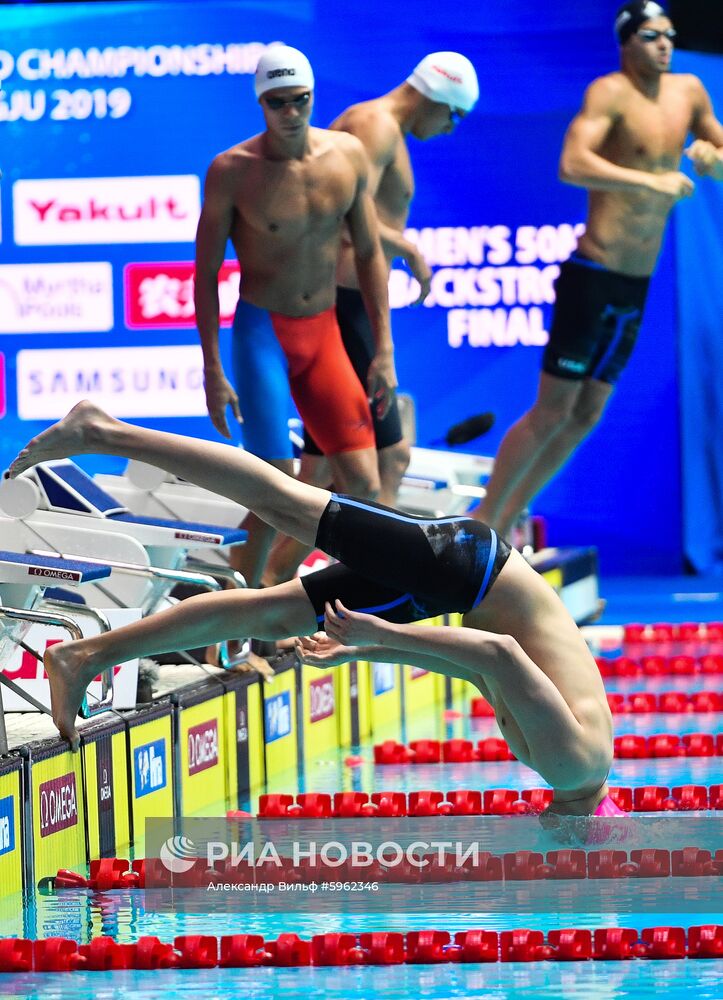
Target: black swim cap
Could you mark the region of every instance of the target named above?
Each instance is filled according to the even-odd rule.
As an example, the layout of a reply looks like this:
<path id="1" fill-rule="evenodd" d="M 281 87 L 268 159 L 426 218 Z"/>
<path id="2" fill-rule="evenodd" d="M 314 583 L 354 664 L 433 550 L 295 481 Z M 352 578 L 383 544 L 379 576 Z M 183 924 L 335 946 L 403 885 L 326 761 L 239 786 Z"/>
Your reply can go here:
<path id="1" fill-rule="evenodd" d="M 622 6 L 617 12 L 614 27 L 619 45 L 623 45 L 638 29 L 646 21 L 658 17 L 668 17 L 667 13 L 662 6 L 652 0 L 635 0 Z"/>

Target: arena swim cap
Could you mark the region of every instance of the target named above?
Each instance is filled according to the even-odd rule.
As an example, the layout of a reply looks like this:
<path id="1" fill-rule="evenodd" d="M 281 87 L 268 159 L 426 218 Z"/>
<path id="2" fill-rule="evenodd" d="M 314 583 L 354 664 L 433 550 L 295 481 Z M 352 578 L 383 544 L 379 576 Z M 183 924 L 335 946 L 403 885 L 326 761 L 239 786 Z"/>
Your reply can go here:
<path id="1" fill-rule="evenodd" d="M 464 56 L 456 52 L 443 51 L 427 55 L 416 67 L 406 82 L 430 100 L 467 112 L 471 111 L 479 97 L 479 87 L 476 72 L 471 62 Z"/>
<path id="2" fill-rule="evenodd" d="M 627 3 L 618 10 L 614 25 L 615 31 L 619 45 L 623 45 L 638 29 L 646 21 L 658 17 L 668 17 L 667 13 L 662 6 L 652 0 L 634 0 L 634 2 Z"/>
<path id="3" fill-rule="evenodd" d="M 310 90 L 314 90 L 314 75 L 308 59 L 302 52 L 295 48 L 284 45 L 274 45 L 269 47 L 259 61 L 255 75 L 255 91 L 257 98 L 272 89 L 284 87 L 305 87 Z"/>

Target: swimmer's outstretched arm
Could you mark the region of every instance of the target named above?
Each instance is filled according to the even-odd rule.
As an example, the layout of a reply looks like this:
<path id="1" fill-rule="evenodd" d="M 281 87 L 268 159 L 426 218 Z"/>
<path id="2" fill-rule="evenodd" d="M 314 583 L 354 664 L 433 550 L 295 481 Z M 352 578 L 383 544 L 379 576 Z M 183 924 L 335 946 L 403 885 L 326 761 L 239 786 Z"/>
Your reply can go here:
<path id="1" fill-rule="evenodd" d="M 367 645 L 346 646 L 322 633 L 316 635 L 300 637 L 296 640 L 296 652 L 302 662 L 316 667 L 333 666 L 357 660 L 398 664 L 403 663 L 433 672 L 462 679 L 479 686 L 479 675 L 457 664 L 426 652 L 412 652 L 387 646 Z M 489 699 L 489 692 L 482 688 L 482 693 Z"/>
<path id="2" fill-rule="evenodd" d="M 378 646 L 375 658 L 384 661 L 389 656 L 396 662 L 417 663 L 417 656 L 438 658 L 455 669 L 439 670 L 477 683 L 492 680 L 516 722 L 529 750 L 531 766 L 552 786 L 559 789 L 577 788 L 591 783 L 598 768 L 598 761 L 592 759 L 585 731 L 554 683 L 530 658 L 514 638 L 470 628 L 424 626 L 390 623 L 370 615 L 349 611 L 337 600 L 334 607 L 327 603 L 324 628 L 329 637 L 346 646 Z M 603 778 L 607 764 L 602 759 L 599 763 Z"/>
<path id="3" fill-rule="evenodd" d="M 468 675 L 487 675 L 499 679 L 498 675 L 508 672 L 510 656 L 517 648 L 522 656 L 526 656 L 512 637 L 470 628 L 411 625 L 391 623 L 372 615 L 348 610 L 337 600 L 334 607 L 327 601 L 324 628 L 329 637 L 346 646 L 362 647 L 382 662 L 408 662 L 417 665 L 417 658 L 457 666 L 457 677 L 461 668 Z"/>

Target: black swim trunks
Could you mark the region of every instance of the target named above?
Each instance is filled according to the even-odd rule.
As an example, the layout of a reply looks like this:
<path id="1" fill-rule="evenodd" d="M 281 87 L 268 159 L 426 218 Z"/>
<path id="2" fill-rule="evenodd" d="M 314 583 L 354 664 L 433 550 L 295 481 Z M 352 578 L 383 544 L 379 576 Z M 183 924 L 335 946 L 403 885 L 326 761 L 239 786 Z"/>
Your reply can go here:
<path id="1" fill-rule="evenodd" d="M 359 379 L 366 390 L 369 366 L 376 352 L 373 334 L 360 292 L 355 289 L 337 287 L 336 308 L 338 322 L 344 346 Z M 372 413 L 376 449 L 380 450 L 398 443 L 403 437 L 400 415 L 397 402 L 395 397 L 385 417 L 379 420 L 373 408 Z M 310 454 L 321 456 L 322 452 L 310 434 L 305 429 L 304 438 L 304 450 Z"/>
<path id="2" fill-rule="evenodd" d="M 642 319 L 650 278 L 632 277 L 608 270 L 596 262 L 576 253 L 561 265 L 560 274 L 555 283 L 556 300 L 549 342 L 543 355 L 543 371 L 561 378 L 576 380 L 590 378 L 611 384 L 616 382 L 632 354 Z"/>
<path id="3" fill-rule="evenodd" d="M 315 610 L 319 622 L 323 621 L 325 602 L 338 598 L 349 609 L 372 613 L 390 622 L 407 623 L 451 612 L 467 613 L 484 598 L 510 555 L 510 546 L 485 524 L 469 518 L 451 517 L 430 520 L 406 514 L 373 502 L 333 494 L 320 520 L 316 542 L 317 547 L 341 562 L 303 577 L 301 582 Z"/>

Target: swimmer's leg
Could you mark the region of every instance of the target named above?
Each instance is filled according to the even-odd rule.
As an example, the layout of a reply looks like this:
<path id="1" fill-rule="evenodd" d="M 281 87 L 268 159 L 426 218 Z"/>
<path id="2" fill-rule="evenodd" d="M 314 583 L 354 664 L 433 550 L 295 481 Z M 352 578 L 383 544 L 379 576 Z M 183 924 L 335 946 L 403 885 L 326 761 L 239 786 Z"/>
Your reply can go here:
<path id="1" fill-rule="evenodd" d="M 498 517 L 502 532 L 509 530 L 522 511 L 567 462 L 579 446 L 598 424 L 614 388 L 611 384 L 594 379 L 586 379 L 577 394 L 571 394 L 570 398 L 552 419 L 558 419 L 557 431 L 537 440 L 543 442 L 535 449 L 533 460 L 525 470 L 522 463 L 516 470 L 517 481 L 505 499 Z M 525 429 L 540 423 L 539 413 L 533 408 L 520 423 L 520 427 L 511 429 L 510 454 L 500 448 L 500 474 L 504 479 L 506 466 L 517 461 L 515 438 L 524 434 Z"/>
<path id="2" fill-rule="evenodd" d="M 320 518 L 330 499 L 330 492 L 298 482 L 256 457 L 231 446 L 138 427 L 113 418 L 90 402 L 84 401 L 75 406 L 65 418 L 31 441 L 12 464 L 10 474 L 14 476 L 42 461 L 87 453 L 114 455 L 138 460 L 176 474 L 182 478 L 235 501 L 256 512 L 267 524 L 290 533 L 307 545 L 314 544 Z"/>
<path id="3" fill-rule="evenodd" d="M 282 535 L 277 538 L 271 549 L 263 571 L 263 586 L 271 586 L 293 579 L 300 564 L 312 550 L 313 546 L 304 545 L 289 535 Z M 321 488 L 327 488 L 332 483 L 332 476 L 327 459 L 322 455 L 304 451 L 302 454 L 298 480 L 303 483 Z"/>
<path id="4" fill-rule="evenodd" d="M 242 634 L 270 640 L 308 634 L 317 628 L 314 610 L 299 580 L 265 591 L 235 590 L 194 596 L 168 609 L 107 633 L 50 647 L 45 655 L 45 665 L 50 683 L 53 718 L 61 734 L 77 749 L 79 741 L 75 720 L 87 686 L 97 674 L 108 667 L 139 656 L 149 656 L 230 639 Z"/>
<path id="5" fill-rule="evenodd" d="M 379 503 L 389 506 L 396 506 L 400 485 L 410 463 L 411 452 L 409 442 L 403 438 L 396 443 L 379 449 L 377 453 L 380 481 Z"/>
<path id="6" fill-rule="evenodd" d="M 239 527 L 247 531 L 247 540 L 245 544 L 232 547 L 230 554 L 230 565 L 242 574 L 249 587 L 259 587 L 277 533 L 276 529 L 264 521 L 254 512 L 250 511 Z M 268 464 L 278 469 L 289 477 L 293 477 L 293 460 L 267 460 Z M 283 582 L 279 579 L 273 582 Z M 286 578 L 292 578 L 293 574 Z"/>
<path id="7" fill-rule="evenodd" d="M 263 459 L 290 476 L 294 474 L 293 453 L 289 435 L 288 418 L 295 412 L 289 386 L 288 363 L 273 328 L 268 312 L 240 300 L 235 313 L 231 341 L 231 359 L 234 385 L 236 389 L 243 418 L 241 429 L 243 444 L 247 451 Z M 247 543 L 231 551 L 231 566 L 242 573 L 249 587 L 258 587 L 270 551 L 276 535 L 276 530 L 251 511 L 240 526 L 247 531 Z"/>

